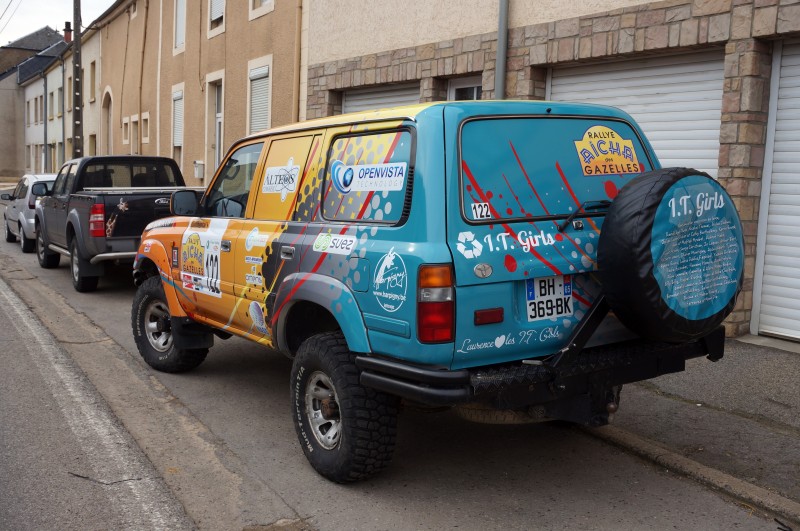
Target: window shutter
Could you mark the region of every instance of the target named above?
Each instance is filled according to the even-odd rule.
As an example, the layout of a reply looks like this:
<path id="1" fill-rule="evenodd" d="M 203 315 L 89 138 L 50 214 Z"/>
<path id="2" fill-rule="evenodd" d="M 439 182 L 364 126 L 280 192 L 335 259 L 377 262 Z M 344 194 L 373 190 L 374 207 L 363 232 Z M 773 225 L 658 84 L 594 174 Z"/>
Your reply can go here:
<path id="1" fill-rule="evenodd" d="M 250 90 L 250 133 L 258 132 L 270 127 L 270 89 L 269 66 L 264 66 L 250 71 L 250 81 L 251 85 Z"/>
<path id="2" fill-rule="evenodd" d="M 183 146 L 183 123 L 184 107 L 183 92 L 181 91 L 173 93 L 173 146 Z"/>
<path id="3" fill-rule="evenodd" d="M 185 0 L 175 0 L 175 40 L 174 47 L 178 48 L 184 45 L 185 39 Z"/>
<path id="4" fill-rule="evenodd" d="M 213 21 L 223 18 L 225 5 L 225 0 L 211 0 L 210 7 L 210 20 Z"/>

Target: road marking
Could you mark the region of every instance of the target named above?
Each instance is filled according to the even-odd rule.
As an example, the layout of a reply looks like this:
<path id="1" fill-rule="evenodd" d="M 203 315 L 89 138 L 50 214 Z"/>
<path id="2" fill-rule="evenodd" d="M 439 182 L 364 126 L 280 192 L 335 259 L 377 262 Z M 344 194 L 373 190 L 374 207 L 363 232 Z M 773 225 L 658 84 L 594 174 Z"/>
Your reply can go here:
<path id="1" fill-rule="evenodd" d="M 30 340 L 24 347 L 38 369 L 73 433 L 87 456 L 98 481 L 107 485 L 106 492 L 114 505 L 121 513 L 127 528 L 170 529 L 185 517 L 161 503 L 170 493 L 156 475 L 152 466 L 117 421 L 95 389 L 38 319 L 15 294 L 4 280 L 0 278 L 0 300 L 8 311 L 11 322 L 21 336 Z"/>

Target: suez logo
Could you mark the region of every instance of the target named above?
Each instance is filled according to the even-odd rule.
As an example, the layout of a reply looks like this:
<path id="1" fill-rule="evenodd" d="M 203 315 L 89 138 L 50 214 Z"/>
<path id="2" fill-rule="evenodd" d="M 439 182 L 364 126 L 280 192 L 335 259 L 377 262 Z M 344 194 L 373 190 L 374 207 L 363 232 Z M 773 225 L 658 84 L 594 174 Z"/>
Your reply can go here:
<path id="1" fill-rule="evenodd" d="M 347 166 L 342 161 L 336 160 L 331 163 L 331 179 L 336 189 L 342 194 L 347 194 L 352 191 L 398 191 L 403 189 L 407 172 L 407 162 L 397 162 L 381 164 L 372 164 Z"/>
<path id="2" fill-rule="evenodd" d="M 313 244 L 313 250 L 322 253 L 329 253 L 343 255 L 349 255 L 355 250 L 357 243 L 357 238 L 349 235 L 339 235 L 328 233 L 320 233 L 316 238 Z"/>

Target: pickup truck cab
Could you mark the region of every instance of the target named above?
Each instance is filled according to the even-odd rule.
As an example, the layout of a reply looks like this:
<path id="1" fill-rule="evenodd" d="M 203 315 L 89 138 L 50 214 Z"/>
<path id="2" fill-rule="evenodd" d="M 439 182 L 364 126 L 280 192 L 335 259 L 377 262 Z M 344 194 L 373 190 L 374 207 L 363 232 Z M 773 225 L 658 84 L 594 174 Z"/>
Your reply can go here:
<path id="1" fill-rule="evenodd" d="M 34 193 L 42 197 L 35 209 L 36 250 L 40 266 L 46 268 L 58 267 L 61 255 L 69 257 L 74 288 L 80 292 L 94 291 L 107 261 L 132 262 L 136 254 L 142 229 L 151 221 L 169 214 L 169 197 L 176 189 L 185 185 L 180 169 L 172 159 L 160 157 L 130 156 L 91 156 L 68 161 L 60 168 L 51 190 L 34 185 Z"/>
<path id="2" fill-rule="evenodd" d="M 158 370 L 174 372 L 192 369 L 203 361 L 215 337 L 240 336 L 293 357 L 290 411 L 303 452 L 316 471 L 336 482 L 364 479 L 386 466 L 393 452 L 399 401 L 454 407 L 467 418 L 484 421 L 561 419 L 594 426 L 604 425 L 618 408 L 621 385 L 685 369 L 685 359 L 706 356 L 715 361 L 723 357 L 723 320 L 732 309 L 741 286 L 744 265 L 741 223 L 733 203 L 721 185 L 701 171 L 662 167 L 644 134 L 628 114 L 610 107 L 552 102 L 479 101 L 434 103 L 316 120 L 267 131 L 235 143 L 204 194 L 176 191 L 171 201 L 172 216 L 147 226 L 133 270 L 138 289 L 132 308 L 133 333 L 143 360 Z"/>

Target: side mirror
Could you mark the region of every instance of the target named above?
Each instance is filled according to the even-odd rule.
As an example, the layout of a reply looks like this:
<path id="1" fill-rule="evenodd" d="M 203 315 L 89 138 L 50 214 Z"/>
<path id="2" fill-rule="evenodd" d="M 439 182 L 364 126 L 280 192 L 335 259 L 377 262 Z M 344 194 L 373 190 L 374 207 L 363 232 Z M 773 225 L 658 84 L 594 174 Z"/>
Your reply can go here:
<path id="1" fill-rule="evenodd" d="M 13 197 L 10 195 L 12 194 L 4 193 L 0 196 L 1 201 L 2 200 L 7 201 L 13 200 Z"/>
<path id="2" fill-rule="evenodd" d="M 32 195 L 37 196 L 44 196 L 48 195 L 47 184 L 39 182 L 32 185 L 31 190 Z"/>
<path id="3" fill-rule="evenodd" d="M 172 215 L 189 216 L 193 216 L 197 214 L 199 205 L 196 193 L 190 190 L 179 190 L 172 193 L 170 201 L 170 211 Z"/>

